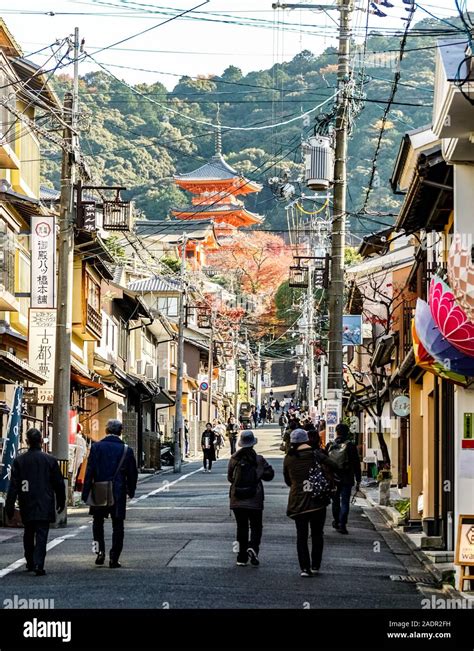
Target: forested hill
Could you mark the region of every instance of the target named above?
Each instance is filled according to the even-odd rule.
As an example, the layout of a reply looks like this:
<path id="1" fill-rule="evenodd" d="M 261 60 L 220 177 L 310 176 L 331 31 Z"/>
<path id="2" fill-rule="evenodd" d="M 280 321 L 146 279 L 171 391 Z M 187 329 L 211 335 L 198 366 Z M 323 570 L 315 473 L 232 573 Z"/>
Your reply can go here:
<path id="1" fill-rule="evenodd" d="M 188 198 L 172 184 L 172 175 L 198 167 L 215 152 L 215 132 L 211 127 L 189 121 L 190 117 L 215 123 L 219 105 L 221 124 L 240 126 L 273 124 L 309 110 L 335 93 L 337 52 L 332 48 L 316 57 L 306 50 L 292 60 L 272 68 L 243 75 L 237 64 L 226 69 L 222 76 L 194 78 L 182 77 L 171 93 L 160 83 L 136 86 L 138 94 L 104 71 L 90 73 L 81 78 L 80 91 L 83 130 L 82 147 L 98 179 L 108 184 L 120 184 L 130 188 L 129 195 L 148 218 L 166 218 L 171 207 L 186 205 Z M 401 79 L 383 139 L 378 165 L 379 176 L 368 208 L 389 211 L 398 205 L 388 183 L 401 138 L 406 131 L 431 123 L 435 48 L 436 38 L 442 35 L 463 36 L 445 24 L 431 19 L 419 22 L 408 42 L 401 68 Z M 394 59 L 400 44 L 400 37 L 387 37 L 374 33 L 367 40 L 367 53 L 376 53 L 368 56 L 366 70 L 369 80 L 365 87 L 367 101 L 354 126 L 349 153 L 350 180 L 348 210 L 355 212 L 361 207 L 379 133 L 381 120 L 394 76 Z M 297 176 L 301 156 L 300 137 L 311 132 L 311 124 L 305 127 L 298 121 L 276 129 L 257 131 L 231 131 L 223 128 L 223 151 L 228 161 L 249 177 L 263 183 L 287 167 Z M 284 226 L 284 204 L 276 202 L 267 186 L 259 196 L 248 198 L 248 209 L 265 214 L 267 227 Z M 50 158 L 44 162 L 44 178 L 59 188 L 59 159 Z M 377 223 L 358 220 L 357 232 L 378 230 Z M 60 93 L 71 84 L 69 78 L 61 77 L 56 80 Z M 119 68 L 111 68 L 114 74 L 120 75 Z"/>

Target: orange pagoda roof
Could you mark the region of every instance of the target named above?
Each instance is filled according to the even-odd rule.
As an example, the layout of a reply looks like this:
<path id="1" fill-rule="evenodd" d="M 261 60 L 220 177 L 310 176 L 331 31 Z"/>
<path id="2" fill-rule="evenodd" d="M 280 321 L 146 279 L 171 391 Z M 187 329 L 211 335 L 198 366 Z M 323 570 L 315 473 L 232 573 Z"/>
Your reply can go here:
<path id="1" fill-rule="evenodd" d="M 230 193 L 235 196 L 240 194 L 244 195 L 261 191 L 263 186 L 253 181 L 247 179 L 240 174 L 225 161 L 222 155 L 218 152 L 206 163 L 194 171 L 174 176 L 174 180 L 178 186 L 192 193 L 214 192 L 225 191 Z"/>
<path id="2" fill-rule="evenodd" d="M 184 208 L 172 210 L 172 214 L 177 218 L 183 220 L 194 220 L 211 219 L 216 223 L 226 223 L 237 228 L 242 227 L 247 227 L 261 223 L 263 219 L 260 215 L 250 212 L 242 205 L 223 203 L 217 203 L 209 205 L 189 206 Z"/>

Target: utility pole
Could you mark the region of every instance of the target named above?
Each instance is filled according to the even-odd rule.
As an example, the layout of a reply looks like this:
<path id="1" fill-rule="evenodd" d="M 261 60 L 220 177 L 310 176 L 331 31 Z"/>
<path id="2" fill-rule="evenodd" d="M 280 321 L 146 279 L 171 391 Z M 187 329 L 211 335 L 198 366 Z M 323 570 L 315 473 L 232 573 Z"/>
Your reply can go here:
<path id="1" fill-rule="evenodd" d="M 235 331 L 234 336 L 234 349 L 235 381 L 234 406 L 234 415 L 237 420 L 238 415 L 237 412 L 238 408 L 239 392 L 239 349 L 238 351 L 239 342 L 238 331 Z"/>
<path id="2" fill-rule="evenodd" d="M 181 442 L 182 434 L 184 430 L 182 401 L 183 391 L 184 361 L 184 340 L 185 318 L 185 276 L 187 235 L 183 233 L 182 244 L 182 250 L 180 276 L 181 289 L 179 303 L 178 338 L 177 363 L 176 400 L 174 439 L 174 473 L 181 473 Z"/>
<path id="3" fill-rule="evenodd" d="M 247 389 L 246 390 L 246 394 L 247 402 L 250 402 L 250 385 L 251 365 L 250 355 L 251 356 L 250 344 L 248 336 L 248 332 L 246 329 L 246 385 Z"/>
<path id="4" fill-rule="evenodd" d="M 349 101 L 346 86 L 350 76 L 350 24 L 354 0 L 337 0 L 337 5 L 322 4 L 282 3 L 278 1 L 271 6 L 276 9 L 340 10 L 338 66 L 337 81 L 339 93 L 337 98 L 335 168 L 335 177 L 333 203 L 333 217 L 331 263 L 331 276 L 329 288 L 329 322 L 328 381 L 328 399 L 337 400 L 339 404 L 338 409 L 339 415 L 342 415 L 343 357 L 342 335 L 343 331 L 344 285 L 344 259 L 346 219 L 348 119 L 348 107 Z"/>
<path id="5" fill-rule="evenodd" d="M 208 407 L 207 414 L 208 422 L 212 422 L 212 407 L 213 393 L 212 389 L 213 367 L 214 338 L 214 330 L 213 326 L 214 320 L 212 317 L 210 336 L 209 346 L 208 369 Z M 213 316 L 214 318 L 214 310 L 213 312 Z"/>
<path id="6" fill-rule="evenodd" d="M 262 387 L 261 368 L 261 344 L 259 341 L 257 344 L 257 363 L 258 369 L 256 377 L 256 386 L 255 405 L 256 409 L 261 403 L 261 391 Z"/>
<path id="7" fill-rule="evenodd" d="M 73 92 L 64 94 L 64 120 L 67 125 L 64 129 L 63 138 L 66 146 L 63 151 L 62 160 L 58 255 L 58 283 L 57 306 L 56 347 L 54 378 L 54 396 L 52 453 L 58 460 L 66 485 L 67 495 L 70 418 L 71 335 L 72 329 L 74 235 L 75 212 L 74 191 L 77 173 L 76 167 L 78 148 L 77 128 L 78 120 L 78 77 L 79 31 L 76 27 L 74 34 L 74 71 Z M 67 505 L 57 519 L 57 526 L 67 526 Z"/>
<path id="8" fill-rule="evenodd" d="M 348 129 L 348 94 L 346 89 L 350 74 L 350 23 L 352 7 L 352 0 L 340 0 L 339 6 L 340 12 L 340 22 L 338 68 L 337 81 L 339 90 L 335 132 L 336 136 L 334 193 L 333 200 L 333 215 L 331 265 L 331 276 L 329 288 L 329 334 L 328 367 L 328 398 L 338 401 L 338 414 L 342 416 L 343 360 L 343 347 L 342 343 L 344 298 L 344 261 L 346 222 L 347 164 Z"/>
<path id="9" fill-rule="evenodd" d="M 308 291 L 307 295 L 308 305 L 308 338 L 307 342 L 308 352 L 308 410 L 311 416 L 311 411 L 314 406 L 315 392 L 315 378 L 314 355 L 314 306 L 313 283 L 313 269 L 310 260 L 308 276 Z"/>

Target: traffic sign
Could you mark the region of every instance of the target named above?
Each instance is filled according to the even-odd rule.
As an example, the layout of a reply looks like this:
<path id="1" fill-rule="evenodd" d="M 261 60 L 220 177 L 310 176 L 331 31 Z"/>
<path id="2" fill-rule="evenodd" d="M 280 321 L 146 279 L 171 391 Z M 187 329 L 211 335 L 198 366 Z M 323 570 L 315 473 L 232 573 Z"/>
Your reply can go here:
<path id="1" fill-rule="evenodd" d="M 200 390 L 203 391 L 207 391 L 209 389 L 209 385 L 208 382 L 204 381 L 200 383 Z"/>

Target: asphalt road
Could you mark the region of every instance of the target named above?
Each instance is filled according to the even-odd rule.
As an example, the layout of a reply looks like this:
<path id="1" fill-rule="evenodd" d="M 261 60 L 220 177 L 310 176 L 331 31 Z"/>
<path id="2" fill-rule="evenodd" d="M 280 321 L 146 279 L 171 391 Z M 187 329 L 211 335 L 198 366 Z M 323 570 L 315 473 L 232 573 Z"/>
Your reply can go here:
<path id="1" fill-rule="evenodd" d="M 283 481 L 279 427 L 268 427 L 256 431 L 260 440 L 256 450 L 268 458 L 276 470 L 275 480 L 265 485 L 266 497 L 260 567 L 237 567 L 233 545 L 235 538 L 235 526 L 228 505 L 227 461 L 224 457 L 215 463 L 211 474 L 204 474 L 198 461 L 183 465 L 182 475 L 160 474 L 140 484 L 137 493 L 127 512 L 125 543 L 121 569 L 95 567 L 89 514 L 86 508 L 71 510 L 67 528 L 50 530 L 50 548 L 46 561 L 47 576 L 37 577 L 24 572 L 21 532 L 0 543 L 0 605 L 12 597 L 54 599 L 54 608 L 388 608 L 420 608 L 421 595 L 414 585 L 390 581 L 390 574 L 407 574 L 403 553 L 391 552 L 382 535 L 372 524 L 370 510 L 363 500 L 352 508 L 349 524 L 350 535 L 343 536 L 332 530 L 330 514 L 327 519 L 324 556 L 320 575 L 309 579 L 300 578 L 296 552 L 294 523 L 285 515 L 288 490 Z"/>

